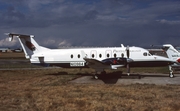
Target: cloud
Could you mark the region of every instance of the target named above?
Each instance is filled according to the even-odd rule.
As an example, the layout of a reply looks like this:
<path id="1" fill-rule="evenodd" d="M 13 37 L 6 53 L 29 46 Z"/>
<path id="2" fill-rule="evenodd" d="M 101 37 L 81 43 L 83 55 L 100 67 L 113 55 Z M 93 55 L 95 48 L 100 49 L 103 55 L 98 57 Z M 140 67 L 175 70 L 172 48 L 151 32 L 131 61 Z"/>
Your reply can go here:
<path id="1" fill-rule="evenodd" d="M 50 44 L 55 44 L 57 42 L 55 40 L 49 39 L 47 41 L 47 38 L 44 42 L 43 40 L 43 44 L 47 46 L 52 45 Z"/>
<path id="2" fill-rule="evenodd" d="M 7 0 L 3 2 L 0 0 L 0 7 L 2 7 L 0 13 L 0 39 L 5 37 L 1 33 L 9 32 L 13 32 L 25 34 L 31 34 L 35 35 L 37 40 L 39 44 L 50 47 L 69 46 L 120 46 L 121 42 L 127 45 L 135 45 L 146 46 L 152 44 L 160 44 L 168 41 L 173 44 L 177 44 L 178 43 L 168 38 L 175 38 L 179 37 L 180 33 L 179 31 L 180 27 L 179 23 L 180 17 L 179 13 L 180 9 L 179 2 L 178 0 L 168 1 L 164 0 L 156 1 L 134 1 L 112 0 L 104 0 L 100 1 L 96 0 L 89 1 L 87 0 L 81 1 L 49 0 L 38 1 L 34 0 L 29 1 L 23 0 L 13 1 Z"/>
<path id="3" fill-rule="evenodd" d="M 52 3 L 54 0 L 51 1 L 47 0 L 31 0 L 29 1 L 24 1 L 25 3 L 28 7 L 30 11 L 35 11 L 40 9 L 40 7 L 41 9 L 43 5 L 47 5 Z"/>
<path id="4" fill-rule="evenodd" d="M 177 25 L 179 25 L 180 24 L 180 20 L 175 20 L 177 21 L 173 20 L 175 21 L 170 21 L 164 19 L 160 20 L 156 20 L 162 24 Z"/>
<path id="5" fill-rule="evenodd" d="M 0 41 L 0 47 L 11 47 L 17 45 L 18 41 L 19 42 L 17 38 L 14 38 L 14 40 L 10 42 L 9 39 L 10 38 L 6 38 L 1 40 Z"/>
<path id="6" fill-rule="evenodd" d="M 60 47 L 65 46 L 71 46 L 71 43 L 69 43 L 65 40 L 61 42 L 57 45 Z"/>

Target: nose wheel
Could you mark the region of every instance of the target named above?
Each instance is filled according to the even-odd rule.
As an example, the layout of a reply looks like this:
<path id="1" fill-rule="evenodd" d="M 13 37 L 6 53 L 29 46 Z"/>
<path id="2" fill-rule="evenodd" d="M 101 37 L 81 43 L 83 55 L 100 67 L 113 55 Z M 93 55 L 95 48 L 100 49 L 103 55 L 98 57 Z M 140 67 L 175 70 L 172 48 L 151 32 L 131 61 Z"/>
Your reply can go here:
<path id="1" fill-rule="evenodd" d="M 174 74 L 171 74 L 171 71 L 169 75 L 170 78 L 174 78 Z"/>

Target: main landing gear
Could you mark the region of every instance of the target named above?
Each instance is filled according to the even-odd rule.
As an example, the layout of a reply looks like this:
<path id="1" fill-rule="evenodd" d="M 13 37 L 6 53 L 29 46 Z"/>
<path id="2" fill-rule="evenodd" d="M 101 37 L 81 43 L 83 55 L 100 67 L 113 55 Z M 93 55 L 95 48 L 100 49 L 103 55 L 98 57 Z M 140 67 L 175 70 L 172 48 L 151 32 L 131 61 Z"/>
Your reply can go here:
<path id="1" fill-rule="evenodd" d="M 98 79 L 98 75 L 96 73 L 94 76 L 94 79 Z"/>
<path id="2" fill-rule="evenodd" d="M 174 78 L 173 69 L 172 71 L 172 67 L 173 66 L 169 65 L 169 70 L 170 72 L 169 76 L 170 78 Z"/>
<path id="3" fill-rule="evenodd" d="M 99 76 L 102 75 L 106 74 L 106 71 L 102 71 L 102 73 L 101 71 L 99 75 L 97 72 L 94 74 L 94 79 L 99 79 Z"/>

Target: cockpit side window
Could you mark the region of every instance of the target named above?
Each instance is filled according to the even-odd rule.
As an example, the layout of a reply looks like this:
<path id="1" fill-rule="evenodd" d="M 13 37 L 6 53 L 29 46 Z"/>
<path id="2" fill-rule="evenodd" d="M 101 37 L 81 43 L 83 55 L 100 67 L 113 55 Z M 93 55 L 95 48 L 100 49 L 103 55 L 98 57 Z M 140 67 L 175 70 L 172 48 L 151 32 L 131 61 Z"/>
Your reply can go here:
<path id="1" fill-rule="evenodd" d="M 143 55 L 146 56 L 151 56 L 151 54 L 146 52 L 144 52 Z"/>
<path id="2" fill-rule="evenodd" d="M 147 52 L 144 52 L 143 55 L 146 56 L 147 56 Z"/>

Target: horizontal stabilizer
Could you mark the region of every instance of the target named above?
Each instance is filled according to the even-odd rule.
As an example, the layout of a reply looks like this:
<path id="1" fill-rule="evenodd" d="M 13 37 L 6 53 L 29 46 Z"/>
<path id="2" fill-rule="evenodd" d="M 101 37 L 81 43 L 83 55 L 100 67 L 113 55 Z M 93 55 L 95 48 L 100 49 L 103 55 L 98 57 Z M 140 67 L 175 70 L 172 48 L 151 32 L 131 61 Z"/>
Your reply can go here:
<path id="1" fill-rule="evenodd" d="M 34 37 L 34 35 L 26 35 L 20 34 L 10 33 L 6 33 L 4 34 L 9 36 L 9 41 L 12 41 L 14 36 L 21 37 Z"/>
<path id="2" fill-rule="evenodd" d="M 27 59 L 31 59 L 33 57 L 31 56 L 37 55 L 35 56 L 39 55 L 39 57 L 41 57 L 41 53 L 44 51 L 47 51 L 51 49 L 49 49 L 39 45 L 34 39 L 34 35 L 28 35 L 13 33 L 6 33 L 4 34 L 9 36 L 9 41 L 12 41 L 13 39 L 13 37 L 17 37 L 24 51 L 25 55 L 25 56 Z"/>

